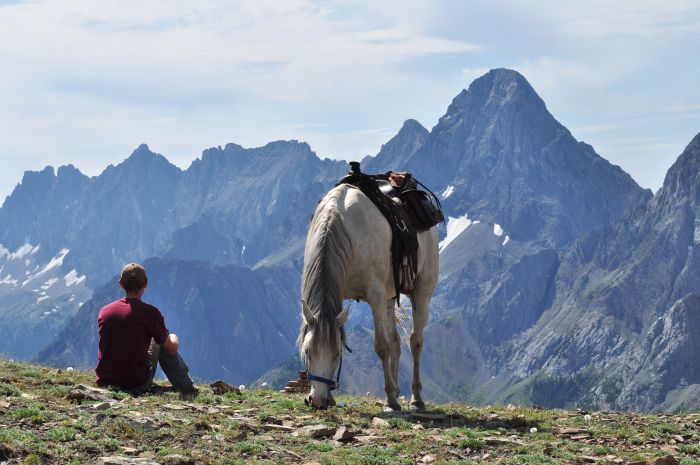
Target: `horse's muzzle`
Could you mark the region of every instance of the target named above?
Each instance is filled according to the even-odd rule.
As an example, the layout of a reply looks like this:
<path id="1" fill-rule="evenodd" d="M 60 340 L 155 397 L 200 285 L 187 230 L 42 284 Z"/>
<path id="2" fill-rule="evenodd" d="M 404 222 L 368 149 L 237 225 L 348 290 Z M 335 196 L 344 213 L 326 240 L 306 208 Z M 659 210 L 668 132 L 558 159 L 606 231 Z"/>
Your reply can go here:
<path id="1" fill-rule="evenodd" d="M 331 407 L 335 406 L 335 401 L 332 395 L 329 394 L 329 396 L 325 398 L 317 399 L 315 402 L 314 399 L 313 394 L 310 393 L 304 400 L 305 404 L 311 406 L 315 410 L 325 410 Z"/>

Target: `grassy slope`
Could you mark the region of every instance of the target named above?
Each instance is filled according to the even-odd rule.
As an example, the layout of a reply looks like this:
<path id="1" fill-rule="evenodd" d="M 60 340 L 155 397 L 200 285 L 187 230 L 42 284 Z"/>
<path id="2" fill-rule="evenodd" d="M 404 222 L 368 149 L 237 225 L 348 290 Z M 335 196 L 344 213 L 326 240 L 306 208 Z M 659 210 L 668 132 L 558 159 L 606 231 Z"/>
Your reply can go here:
<path id="1" fill-rule="evenodd" d="M 477 408 L 459 404 L 430 405 L 430 416 L 384 415 L 376 398 L 339 396 L 343 407 L 314 413 L 304 404 L 302 395 L 290 395 L 264 390 L 244 390 L 242 397 L 231 393 L 216 397 L 208 386 L 202 386 L 200 395 L 192 400 L 182 400 L 172 393 L 133 398 L 117 393 L 113 394 L 118 403 L 104 411 L 95 411 L 88 403 L 78 406 L 65 398 L 77 383 L 92 384 L 93 373 L 74 371 L 68 372 L 0 359 L 0 462 L 11 464 L 93 464 L 97 457 L 113 455 L 150 457 L 161 464 L 179 463 L 231 464 L 244 463 L 300 463 L 316 461 L 322 464 L 391 464 L 396 463 L 533 464 L 621 463 L 673 454 L 684 465 L 700 465 L 700 414 L 646 416 L 646 415 L 535 409 L 500 406 Z M 330 438 L 317 439 L 296 435 L 303 426 L 319 424 L 335 428 L 344 426 L 362 437 L 344 444 L 336 443 Z M 563 428 L 575 428 L 580 431 L 566 433 Z M 378 425 L 375 416 L 387 421 Z"/>

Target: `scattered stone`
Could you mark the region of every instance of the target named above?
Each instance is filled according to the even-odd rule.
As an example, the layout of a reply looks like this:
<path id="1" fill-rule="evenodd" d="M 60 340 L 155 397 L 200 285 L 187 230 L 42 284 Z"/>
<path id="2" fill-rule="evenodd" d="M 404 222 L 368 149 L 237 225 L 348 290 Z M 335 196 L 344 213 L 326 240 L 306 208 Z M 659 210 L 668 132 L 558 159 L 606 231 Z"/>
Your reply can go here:
<path id="1" fill-rule="evenodd" d="M 122 452 L 127 455 L 135 455 L 138 453 L 138 449 L 130 447 L 122 447 Z"/>
<path id="2" fill-rule="evenodd" d="M 416 424 L 411 428 L 415 431 L 419 430 L 423 430 L 424 428 L 425 427 L 421 424 Z"/>
<path id="3" fill-rule="evenodd" d="M 290 432 L 294 430 L 294 427 L 270 423 L 266 423 L 266 424 L 261 425 L 261 428 L 265 430 L 275 430 L 285 432 Z"/>
<path id="4" fill-rule="evenodd" d="M 12 405 L 8 402 L 4 401 L 0 401 L 0 409 L 7 409 Z"/>
<path id="5" fill-rule="evenodd" d="M 295 436 L 299 436 L 315 438 L 319 438 L 332 436 L 335 434 L 336 430 L 325 425 L 320 424 L 318 425 L 308 425 L 296 430 L 293 434 Z"/>
<path id="6" fill-rule="evenodd" d="M 0 460 L 10 459 L 14 454 L 14 451 L 7 446 L 1 443 L 0 444 Z"/>
<path id="7" fill-rule="evenodd" d="M 162 457 L 162 463 L 165 465 L 196 465 L 196 461 L 189 457 L 184 456 L 179 454 L 170 454 Z"/>
<path id="8" fill-rule="evenodd" d="M 375 417 L 372 420 L 372 425 L 376 427 L 387 427 L 389 426 L 389 422 L 383 418 Z"/>
<path id="9" fill-rule="evenodd" d="M 332 439 L 339 442 L 348 442 L 352 441 L 355 437 L 357 433 L 350 431 L 346 426 L 340 426 L 336 431 Z"/>
<path id="10" fill-rule="evenodd" d="M 164 403 L 163 408 L 170 410 L 172 410 L 179 411 L 186 410 L 187 407 L 183 406 L 184 405 L 170 404 L 165 404 Z"/>
<path id="11" fill-rule="evenodd" d="M 92 387 L 80 384 L 67 395 L 67 399 L 81 403 L 86 400 L 98 401 L 102 402 L 104 401 L 109 402 L 114 400 L 110 391 L 105 389 Z"/>
<path id="12" fill-rule="evenodd" d="M 535 427 L 533 427 L 530 429 L 530 433 L 537 433 L 538 431 L 539 430 Z"/>
<path id="13" fill-rule="evenodd" d="M 306 393 L 310 391 L 311 384 L 308 378 L 308 373 L 305 371 L 298 371 L 298 380 L 290 380 L 287 384 L 282 390 L 282 392 L 287 393 Z"/>
<path id="14" fill-rule="evenodd" d="M 561 435 L 570 435 L 589 434 L 588 430 L 579 428 L 561 428 L 557 430 L 556 429 L 556 434 Z"/>
<path id="15" fill-rule="evenodd" d="M 210 384 L 212 390 L 215 395 L 222 395 L 229 392 L 233 392 L 238 395 L 241 395 L 241 389 L 228 384 L 221 380 L 219 380 Z"/>
<path id="16" fill-rule="evenodd" d="M 304 464 L 302 465 L 322 465 L 318 462 L 313 461 L 309 462 L 304 462 Z"/>
<path id="17" fill-rule="evenodd" d="M 672 455 L 667 456 L 654 459 L 650 459 L 645 461 L 641 461 L 629 462 L 628 465 L 679 465 L 679 461 Z"/>
<path id="18" fill-rule="evenodd" d="M 435 457 L 431 455 L 426 455 L 422 457 L 420 461 L 422 463 L 431 463 L 435 461 Z"/>
<path id="19" fill-rule="evenodd" d="M 130 419 L 129 423 L 131 427 L 135 428 L 139 428 L 153 431 L 154 430 L 158 429 L 158 423 L 154 419 L 147 417 L 139 417 Z"/>
<path id="20" fill-rule="evenodd" d="M 91 408 L 96 411 L 100 411 L 109 409 L 110 408 L 115 404 L 118 402 L 114 401 L 112 402 L 102 402 L 95 404 L 92 405 Z"/>
<path id="21" fill-rule="evenodd" d="M 149 458 L 122 457 L 119 456 L 114 456 L 110 457 L 100 457 L 97 462 L 97 465 L 160 465 L 159 463 L 149 459 Z"/>

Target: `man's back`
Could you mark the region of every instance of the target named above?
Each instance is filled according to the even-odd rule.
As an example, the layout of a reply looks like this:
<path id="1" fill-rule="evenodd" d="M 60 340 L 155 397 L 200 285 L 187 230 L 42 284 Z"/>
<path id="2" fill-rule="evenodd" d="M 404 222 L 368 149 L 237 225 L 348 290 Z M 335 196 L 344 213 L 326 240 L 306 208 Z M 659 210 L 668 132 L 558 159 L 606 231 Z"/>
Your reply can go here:
<path id="1" fill-rule="evenodd" d="M 163 316 L 157 308 L 151 305 L 144 303 L 139 298 L 122 298 L 102 308 L 98 315 L 99 342 L 98 364 L 96 370 L 98 385 L 114 385 L 127 389 L 139 386 L 149 381 L 150 370 L 148 360 L 148 350 L 152 337 L 159 346 L 164 343 L 169 333 L 165 326 Z"/>

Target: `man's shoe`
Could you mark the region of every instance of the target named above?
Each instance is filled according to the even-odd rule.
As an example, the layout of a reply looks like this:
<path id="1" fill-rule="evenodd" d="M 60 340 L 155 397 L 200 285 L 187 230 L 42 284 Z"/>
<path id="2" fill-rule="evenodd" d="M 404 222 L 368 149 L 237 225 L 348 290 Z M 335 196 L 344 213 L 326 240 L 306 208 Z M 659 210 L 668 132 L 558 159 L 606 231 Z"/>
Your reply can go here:
<path id="1" fill-rule="evenodd" d="M 189 387 L 182 389 L 180 389 L 180 397 L 183 398 L 188 399 L 192 399 L 196 397 L 199 393 L 199 389 L 194 386 L 195 385 L 190 385 Z"/>

